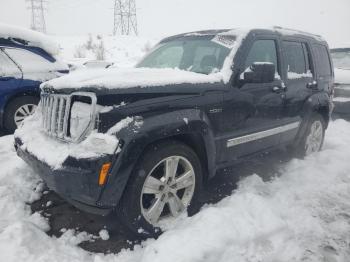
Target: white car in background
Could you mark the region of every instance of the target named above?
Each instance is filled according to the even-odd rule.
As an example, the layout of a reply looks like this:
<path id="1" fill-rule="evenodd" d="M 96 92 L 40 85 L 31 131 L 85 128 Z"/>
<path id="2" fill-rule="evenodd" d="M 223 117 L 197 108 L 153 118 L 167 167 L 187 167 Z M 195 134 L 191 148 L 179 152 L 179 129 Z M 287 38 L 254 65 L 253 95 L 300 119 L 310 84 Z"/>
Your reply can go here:
<path id="1" fill-rule="evenodd" d="M 340 116 L 350 116 L 350 47 L 348 48 L 337 48 L 331 50 L 331 55 L 333 60 L 335 76 L 335 96 L 334 100 L 335 108 L 334 112 Z"/>

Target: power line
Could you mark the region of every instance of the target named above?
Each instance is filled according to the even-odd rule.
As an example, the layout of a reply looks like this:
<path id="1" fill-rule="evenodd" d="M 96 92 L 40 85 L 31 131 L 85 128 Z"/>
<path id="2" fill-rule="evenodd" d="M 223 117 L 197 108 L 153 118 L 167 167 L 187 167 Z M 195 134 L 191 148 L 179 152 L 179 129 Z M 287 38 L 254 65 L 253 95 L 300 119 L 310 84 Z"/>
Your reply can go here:
<path id="1" fill-rule="evenodd" d="M 133 34 L 137 35 L 138 33 L 137 25 L 136 4 L 135 0 L 114 0 L 114 26 L 113 35 L 121 34 L 122 35 L 129 35 Z"/>
<path id="2" fill-rule="evenodd" d="M 29 9 L 31 10 L 31 29 L 44 33 L 46 33 L 46 25 L 44 13 L 45 8 L 44 7 L 44 0 L 28 0 L 26 1 L 30 3 L 30 5 Z"/>

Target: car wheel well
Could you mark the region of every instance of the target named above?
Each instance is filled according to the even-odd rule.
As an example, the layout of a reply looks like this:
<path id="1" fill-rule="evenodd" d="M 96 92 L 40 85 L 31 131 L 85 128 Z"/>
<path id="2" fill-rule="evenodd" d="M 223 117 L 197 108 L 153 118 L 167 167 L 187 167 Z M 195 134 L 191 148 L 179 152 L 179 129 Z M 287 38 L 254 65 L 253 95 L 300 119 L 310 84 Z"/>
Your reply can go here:
<path id="1" fill-rule="evenodd" d="M 40 100 L 40 96 L 35 92 L 27 91 L 29 92 L 23 92 L 17 93 L 8 98 L 3 108 L 3 114 L 1 119 L 0 126 L 5 129 L 7 129 L 6 124 L 7 118 L 6 116 L 9 110 L 11 110 L 11 104 L 14 103 L 15 103 L 16 99 L 19 99 L 25 97 L 34 98 Z"/>
<path id="2" fill-rule="evenodd" d="M 20 97 L 28 96 L 33 97 L 40 98 L 40 96 L 37 92 L 31 91 L 25 91 L 27 92 L 23 92 L 17 93 L 11 96 L 6 102 L 5 111 L 6 111 L 7 106 L 14 100 Z"/>
<path id="3" fill-rule="evenodd" d="M 203 137 L 199 134 L 195 133 L 189 133 L 187 134 L 181 134 L 168 137 L 154 141 L 145 148 L 141 155 L 141 157 L 144 152 L 146 152 L 149 147 L 154 145 L 155 144 L 166 143 L 164 142 L 171 141 L 177 141 L 182 143 L 190 147 L 197 155 L 201 163 L 203 172 L 203 178 L 204 182 L 206 182 L 208 178 L 208 160 L 204 141 Z"/>
<path id="4" fill-rule="evenodd" d="M 316 112 L 316 113 L 320 114 L 323 118 L 325 122 L 326 126 L 327 129 L 330 118 L 329 113 L 329 108 L 326 106 L 322 106 L 321 107 L 320 106 Z"/>

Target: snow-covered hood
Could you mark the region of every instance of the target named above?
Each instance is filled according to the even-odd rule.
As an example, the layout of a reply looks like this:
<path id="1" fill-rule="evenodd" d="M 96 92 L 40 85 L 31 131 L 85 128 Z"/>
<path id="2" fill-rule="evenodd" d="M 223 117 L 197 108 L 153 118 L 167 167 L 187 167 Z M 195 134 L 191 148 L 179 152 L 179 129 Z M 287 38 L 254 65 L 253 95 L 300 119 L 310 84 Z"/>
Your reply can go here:
<path id="1" fill-rule="evenodd" d="M 42 84 L 41 88 L 68 89 L 92 88 L 101 89 L 120 89 L 138 87 L 140 88 L 145 87 L 162 86 L 180 84 L 195 84 L 214 83 L 221 82 L 223 78 L 221 73 L 217 73 L 208 75 L 191 72 L 175 69 L 161 69 L 139 68 L 134 68 L 122 69 L 112 68 L 110 69 L 100 69 L 94 70 L 90 69 L 80 70 L 59 78 L 51 80 Z"/>
<path id="2" fill-rule="evenodd" d="M 335 68 L 334 73 L 335 71 L 335 83 L 340 84 L 350 84 L 350 69 L 345 69 Z"/>

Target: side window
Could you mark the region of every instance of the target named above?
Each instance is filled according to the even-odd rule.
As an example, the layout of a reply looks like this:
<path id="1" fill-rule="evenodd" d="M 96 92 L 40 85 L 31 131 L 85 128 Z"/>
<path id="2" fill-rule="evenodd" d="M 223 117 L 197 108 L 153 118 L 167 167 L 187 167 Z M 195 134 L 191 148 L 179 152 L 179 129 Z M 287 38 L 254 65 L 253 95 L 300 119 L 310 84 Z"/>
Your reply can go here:
<path id="1" fill-rule="evenodd" d="M 312 77 L 312 74 L 310 69 L 311 65 L 309 57 L 309 53 L 306 44 L 298 42 L 284 41 L 283 42 L 285 56 L 287 67 L 287 73 L 288 79 L 296 79 L 306 77 Z"/>
<path id="2" fill-rule="evenodd" d="M 26 50 L 13 48 L 5 48 L 5 52 L 20 66 L 23 72 L 44 72 L 49 71 L 52 67 L 52 63 L 47 60 L 39 55 L 36 54 Z"/>
<path id="3" fill-rule="evenodd" d="M 258 40 L 256 41 L 255 41 L 249 52 L 249 53 L 245 62 L 245 69 L 249 68 L 252 64 L 257 62 L 264 63 L 271 63 L 275 64 L 276 72 L 280 71 L 278 69 L 276 42 L 273 40 Z"/>
<path id="4" fill-rule="evenodd" d="M 0 77 L 5 76 L 3 77 L 14 76 L 20 74 L 20 72 L 18 68 L 9 57 L 0 50 Z"/>
<path id="5" fill-rule="evenodd" d="M 316 44 L 315 43 L 314 47 L 317 59 L 317 66 L 316 64 L 319 74 L 322 76 L 331 76 L 332 74 L 331 66 L 330 61 L 329 55 L 326 47 L 322 45 Z"/>
<path id="6" fill-rule="evenodd" d="M 306 43 L 302 43 L 306 65 L 306 72 L 309 72 L 313 74 L 314 72 L 312 64 L 312 58 L 310 53 L 310 49 L 309 49 L 307 44 Z"/>

